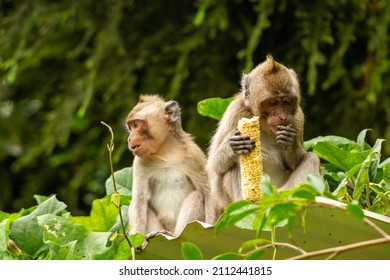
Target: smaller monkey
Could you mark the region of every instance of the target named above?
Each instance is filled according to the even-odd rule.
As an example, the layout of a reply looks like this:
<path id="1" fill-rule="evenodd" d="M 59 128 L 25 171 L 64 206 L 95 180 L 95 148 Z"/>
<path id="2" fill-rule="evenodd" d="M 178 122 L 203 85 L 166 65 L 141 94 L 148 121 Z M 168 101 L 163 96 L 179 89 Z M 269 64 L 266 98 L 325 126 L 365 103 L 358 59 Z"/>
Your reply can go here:
<path id="1" fill-rule="evenodd" d="M 137 232 L 150 237 L 155 236 L 159 231 L 175 236 L 179 235 L 187 223 L 196 220 L 205 221 L 205 201 L 209 192 L 205 168 L 206 160 L 205 154 L 195 143 L 191 135 L 184 131 L 181 124 L 181 109 L 176 101 L 165 102 L 162 98 L 156 95 L 141 95 L 138 103 L 128 115 L 126 123 L 129 132 L 128 147 L 134 153 L 133 170 L 133 176 L 132 199 L 129 210 L 129 218 L 132 233 Z"/>

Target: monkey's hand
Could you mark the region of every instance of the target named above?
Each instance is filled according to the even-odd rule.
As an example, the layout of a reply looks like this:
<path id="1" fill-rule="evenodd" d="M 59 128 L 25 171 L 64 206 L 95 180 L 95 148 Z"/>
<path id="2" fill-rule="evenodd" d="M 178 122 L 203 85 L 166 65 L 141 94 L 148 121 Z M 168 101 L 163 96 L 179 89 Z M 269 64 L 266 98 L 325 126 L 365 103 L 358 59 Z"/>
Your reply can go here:
<path id="1" fill-rule="evenodd" d="M 297 142 L 296 140 L 297 138 L 297 132 L 295 128 L 290 124 L 287 126 L 283 126 L 281 125 L 277 126 L 276 139 L 277 143 L 285 148 L 294 148 Z"/>
<path id="2" fill-rule="evenodd" d="M 239 131 L 235 131 L 233 135 L 229 138 L 229 144 L 235 154 L 244 154 L 248 153 L 253 149 L 255 148 L 255 141 L 251 140 L 249 136 L 247 135 L 241 135 Z"/>
<path id="3" fill-rule="evenodd" d="M 174 236 L 170 231 L 164 230 L 157 230 L 159 231 L 155 231 L 148 233 L 145 237 L 146 241 L 149 242 L 149 240 L 155 237 L 159 234 L 163 234 L 174 237 Z"/>

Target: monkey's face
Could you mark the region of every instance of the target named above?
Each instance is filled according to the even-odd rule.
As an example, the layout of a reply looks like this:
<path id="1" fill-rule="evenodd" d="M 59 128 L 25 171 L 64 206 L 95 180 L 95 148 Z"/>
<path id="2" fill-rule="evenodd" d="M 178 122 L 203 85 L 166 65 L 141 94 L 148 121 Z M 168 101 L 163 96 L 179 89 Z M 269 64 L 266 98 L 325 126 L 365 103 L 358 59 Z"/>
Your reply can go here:
<path id="1" fill-rule="evenodd" d="M 147 112 L 147 110 L 142 110 L 134 114 L 129 114 L 127 122 L 127 127 L 129 132 L 128 143 L 128 147 L 136 156 L 141 157 L 146 157 L 155 155 L 159 150 L 161 145 L 166 138 L 169 130 L 167 126 L 167 123 L 163 116 L 152 112 Z"/>
<path id="2" fill-rule="evenodd" d="M 275 134 L 278 130 L 278 126 L 287 126 L 292 124 L 294 119 L 295 114 L 297 109 L 297 99 L 295 96 L 287 94 L 279 94 L 269 98 L 265 99 L 261 104 L 260 109 L 260 119 L 261 125 L 264 131 Z"/>

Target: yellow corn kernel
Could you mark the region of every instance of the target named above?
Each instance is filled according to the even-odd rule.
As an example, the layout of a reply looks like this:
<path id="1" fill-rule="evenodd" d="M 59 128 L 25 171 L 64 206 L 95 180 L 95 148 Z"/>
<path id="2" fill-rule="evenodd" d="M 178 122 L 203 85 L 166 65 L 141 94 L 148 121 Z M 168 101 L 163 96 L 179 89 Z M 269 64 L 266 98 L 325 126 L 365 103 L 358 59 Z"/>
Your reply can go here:
<path id="1" fill-rule="evenodd" d="M 260 141 L 260 130 L 259 117 L 256 116 L 250 119 L 244 117 L 238 121 L 238 129 L 242 135 L 248 135 L 251 140 L 255 141 L 255 148 L 249 153 L 240 155 L 241 177 L 241 186 L 243 199 L 249 200 L 253 202 L 258 202 L 262 194 L 261 192 L 260 183 L 262 175 L 262 161 Z"/>

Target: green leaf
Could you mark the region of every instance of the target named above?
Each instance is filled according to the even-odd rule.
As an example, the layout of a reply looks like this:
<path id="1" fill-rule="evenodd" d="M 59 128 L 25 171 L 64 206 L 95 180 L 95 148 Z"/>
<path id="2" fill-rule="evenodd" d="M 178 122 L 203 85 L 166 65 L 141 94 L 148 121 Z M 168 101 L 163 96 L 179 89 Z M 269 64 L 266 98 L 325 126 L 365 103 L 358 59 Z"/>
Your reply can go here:
<path id="1" fill-rule="evenodd" d="M 355 201 L 353 204 L 348 204 L 347 207 L 347 212 L 351 214 L 359 219 L 363 219 L 365 216 L 361 206 L 357 204 L 359 203 Z"/>
<path id="2" fill-rule="evenodd" d="M 211 98 L 200 101 L 197 106 L 198 113 L 203 116 L 209 117 L 218 120 L 220 120 L 229 105 L 234 99 L 234 97 L 230 97 L 232 98 L 225 98 L 227 99 L 219 98 Z"/>
<path id="3" fill-rule="evenodd" d="M 0 211 L 0 222 L 6 219 L 10 216 L 10 214 Z"/>
<path id="4" fill-rule="evenodd" d="M 357 143 L 358 143 L 360 147 L 360 151 L 364 151 L 366 149 L 366 145 L 365 141 L 366 135 L 368 131 L 372 131 L 372 129 L 366 129 L 362 130 L 359 134 L 357 138 Z"/>
<path id="5" fill-rule="evenodd" d="M 362 152 L 350 152 L 343 149 L 339 147 L 334 144 L 327 142 L 319 142 L 315 147 L 313 151 L 315 153 L 321 158 L 333 164 L 344 171 L 348 171 L 352 168 L 358 164 L 362 163 L 370 153 L 370 150 Z"/>
<path id="6" fill-rule="evenodd" d="M 283 202 L 277 204 L 270 209 L 268 217 L 267 222 L 270 226 L 271 227 L 277 226 L 279 224 L 284 222 L 290 218 L 293 218 L 297 216 L 298 212 L 301 208 L 296 204 L 292 202 Z"/>
<path id="7" fill-rule="evenodd" d="M 248 257 L 244 258 L 247 260 L 258 260 L 265 252 L 265 250 L 261 249 L 263 250 L 256 250 L 250 254 L 246 256 Z"/>
<path id="8" fill-rule="evenodd" d="M 11 224 L 10 229 L 9 236 L 17 245 L 23 252 L 31 256 L 35 256 L 41 249 L 44 245 L 43 240 L 43 231 L 37 222 L 37 218 L 42 215 L 48 214 L 48 213 L 56 215 L 65 209 L 66 205 L 62 202 L 58 201 L 54 195 L 41 204 L 33 211 L 29 214 L 25 216 L 21 217 L 17 219 Z"/>
<path id="9" fill-rule="evenodd" d="M 254 239 L 246 241 L 240 246 L 239 251 L 241 253 L 255 249 L 260 246 L 267 244 L 270 244 L 271 242 L 270 240 L 258 238 L 259 239 Z"/>
<path id="10" fill-rule="evenodd" d="M 228 252 L 230 253 L 224 253 L 216 256 L 211 259 L 213 260 L 241 260 L 245 257 L 243 256 L 245 255 L 238 253 Z"/>
<path id="11" fill-rule="evenodd" d="M 92 208 L 89 216 L 71 216 L 69 219 L 74 222 L 83 226 L 90 231 L 96 231 L 101 232 L 108 231 L 115 225 L 118 214 L 118 209 L 115 205 L 111 203 L 111 196 L 107 196 L 101 199 L 97 199 L 92 202 Z"/>
<path id="12" fill-rule="evenodd" d="M 258 210 L 259 206 L 254 204 L 251 202 L 243 200 L 232 203 L 230 206 L 229 205 L 226 211 L 223 215 L 221 219 L 219 220 L 215 226 L 214 230 L 216 233 L 232 225 L 233 225 L 244 218 Z"/>
<path id="13" fill-rule="evenodd" d="M 49 241 L 56 244 L 65 245 L 74 240 L 80 240 L 84 238 L 88 234 L 88 230 L 83 226 L 73 222 L 66 218 L 58 216 L 51 214 L 46 214 L 38 217 L 38 223 L 40 227 L 44 230 L 44 240 L 46 244 Z"/>
<path id="14" fill-rule="evenodd" d="M 8 222 L 8 219 L 6 219 L 0 222 L 0 252 L 4 252 L 7 251 L 7 239 L 6 226 Z"/>
<path id="15" fill-rule="evenodd" d="M 203 255 L 200 249 L 194 244 L 190 242 L 183 242 L 182 245 L 181 249 L 184 259 L 189 260 L 203 260 Z"/>
<path id="16" fill-rule="evenodd" d="M 141 234 L 140 233 L 136 233 L 131 235 L 130 234 L 129 239 L 130 241 L 133 246 L 137 248 L 141 247 L 145 241 L 145 237 Z"/>
<path id="17" fill-rule="evenodd" d="M 132 167 L 127 167 L 122 169 L 115 172 L 114 171 L 114 176 L 116 184 L 117 190 L 121 195 L 129 195 L 131 194 L 132 186 Z M 112 176 L 110 176 L 106 181 L 105 183 L 106 193 L 108 195 L 114 192 L 115 192 Z"/>
<path id="18" fill-rule="evenodd" d="M 309 174 L 306 179 L 307 183 L 318 195 L 321 195 L 325 192 L 326 186 L 325 182 L 324 177 L 318 174 Z"/>
<path id="19" fill-rule="evenodd" d="M 312 201 L 314 201 L 316 196 L 316 193 L 313 189 L 311 185 L 306 185 L 306 184 L 296 189 L 292 195 L 293 198 L 297 198 L 306 199 Z"/>
<path id="20" fill-rule="evenodd" d="M 48 242 L 49 244 L 49 259 L 52 260 L 78 260 L 82 259 L 80 257 L 75 255 L 75 245 L 77 241 L 75 240 L 74 240 L 65 245 L 62 245 Z"/>
<path id="21" fill-rule="evenodd" d="M 272 185 L 270 181 L 270 177 L 268 174 L 264 174 L 261 179 L 261 184 L 260 182 L 261 189 L 263 193 L 264 194 L 268 196 L 273 197 L 276 195 L 277 195 L 277 189 Z"/>
<path id="22" fill-rule="evenodd" d="M 119 208 L 120 204 L 121 197 L 119 193 L 117 192 L 113 192 L 115 193 L 112 193 L 111 197 L 111 201 L 115 206 Z"/>
<path id="23" fill-rule="evenodd" d="M 77 242 L 75 246 L 75 254 L 80 257 L 84 259 L 92 260 L 96 258 L 100 255 L 105 253 L 110 249 L 107 245 L 108 239 L 111 233 L 109 232 L 89 232 L 86 236 Z"/>
<path id="24" fill-rule="evenodd" d="M 34 195 L 34 199 L 35 199 L 38 205 L 41 204 L 49 198 L 48 196 Z"/>
<path id="25" fill-rule="evenodd" d="M 348 145 L 352 145 L 356 146 L 358 144 L 357 143 L 349 139 L 343 137 L 331 135 L 327 136 L 320 136 L 304 142 L 304 147 L 306 150 L 311 149 L 312 149 L 319 143 L 324 142 L 328 142 L 333 144 L 337 146 Z"/>

